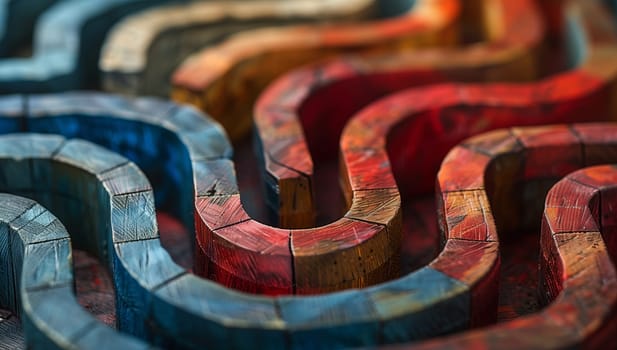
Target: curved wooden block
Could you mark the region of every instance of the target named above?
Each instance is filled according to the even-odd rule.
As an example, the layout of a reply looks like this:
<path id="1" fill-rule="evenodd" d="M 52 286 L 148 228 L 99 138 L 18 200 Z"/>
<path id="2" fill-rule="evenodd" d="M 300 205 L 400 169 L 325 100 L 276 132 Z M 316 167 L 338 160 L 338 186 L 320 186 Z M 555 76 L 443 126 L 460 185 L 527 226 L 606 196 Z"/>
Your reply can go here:
<path id="1" fill-rule="evenodd" d="M 211 162 L 202 162 L 196 169 L 196 232 L 198 245 L 195 269 L 198 273 L 231 287 L 248 292 L 272 294 L 311 294 L 365 286 L 389 280 L 399 275 L 399 260 L 401 225 L 400 199 L 392 178 L 387 174 L 383 185 L 374 190 L 369 188 L 355 199 L 346 215 L 332 224 L 312 229 L 294 230 L 271 227 L 250 218 L 241 205 L 232 161 L 220 160 Z M 361 175 L 359 170 L 353 174 Z"/>
<path id="2" fill-rule="evenodd" d="M 42 12 L 58 0 L 5 0 L 0 5 L 0 57 L 6 57 L 13 54 L 24 45 L 28 42 L 33 32 L 35 22 Z"/>
<path id="3" fill-rule="evenodd" d="M 188 58 L 174 73 L 172 95 L 175 100 L 192 103 L 223 124 L 232 140 L 237 140 L 249 131 L 252 123 L 251 114 L 253 104 L 259 92 L 277 76 L 294 67 L 342 52 L 374 52 L 385 49 L 400 50 L 418 47 L 452 44 L 456 41 L 456 26 L 460 11 L 460 2 L 456 0 L 417 0 L 406 13 L 398 17 L 363 25 L 357 24 L 318 26 L 302 26 L 280 29 L 263 29 L 237 34 L 220 44 L 209 48 Z"/>
<path id="4" fill-rule="evenodd" d="M 388 96 L 366 107 L 345 126 L 340 146 L 342 164 L 350 161 L 354 154 L 348 152 L 374 144 L 381 146 L 382 135 L 388 134 L 387 147 L 394 174 L 397 174 L 397 184 L 403 196 L 429 192 L 433 186 L 434 177 L 441 161 L 449 149 L 465 138 L 483 131 L 514 125 L 532 125 L 582 121 L 598 121 L 616 118 L 614 83 L 617 76 L 617 46 L 614 32 L 588 31 L 603 34 L 591 39 L 594 44 L 587 52 L 587 57 L 577 68 L 534 83 L 524 84 L 442 84 L 420 89 L 411 89 Z M 602 13 L 593 13 L 592 24 L 601 27 L 608 24 L 602 21 Z M 348 196 L 353 188 L 348 187 Z"/>
<path id="5" fill-rule="evenodd" d="M 486 177 L 486 192 L 503 193 L 509 197 L 508 208 L 500 214 L 493 210 L 496 219 L 506 225 L 517 213 L 511 214 L 512 203 L 519 199 L 526 199 L 525 209 L 532 208 L 536 220 L 542 219 L 541 247 L 541 290 L 548 301 L 553 301 L 538 313 L 484 329 L 438 339 L 424 343 L 399 346 L 404 348 L 435 349 L 439 348 L 460 349 L 479 347 L 491 349 L 550 348 L 578 348 L 593 349 L 614 348 L 617 343 L 613 333 L 617 324 L 617 273 L 614 266 L 617 247 L 615 237 L 614 214 L 617 174 L 614 166 L 596 166 L 575 172 L 558 182 L 559 178 L 576 169 L 598 164 L 617 161 L 617 124 L 588 124 L 503 130 L 492 132 L 470 139 L 450 152 L 440 171 L 440 184 L 452 180 L 447 186 L 457 183 L 454 188 L 481 187 L 480 182 L 471 180 L 473 174 Z M 544 177 L 542 186 L 533 185 L 522 189 L 517 182 L 539 176 Z M 456 171 L 461 169 L 471 176 L 465 186 L 455 177 Z M 502 177 L 490 168 L 502 168 L 514 174 L 514 178 Z M 546 205 L 542 212 L 542 203 L 546 196 Z M 543 159 L 542 166 L 537 163 L 537 159 Z M 530 206 L 530 200 L 538 202 Z"/>
<path id="6" fill-rule="evenodd" d="M 116 332 L 98 321 L 78 304 L 73 294 L 73 280 L 71 252 L 71 241 L 78 247 L 85 248 L 92 241 L 101 240 L 101 237 L 88 237 L 95 231 L 74 231 L 71 238 L 59 220 L 43 207 L 32 200 L 2 193 L 0 197 L 0 279 L 2 286 L 0 290 L 0 306 L 16 313 L 22 321 L 28 348 L 39 349 L 67 349 L 71 348 L 96 349 L 102 346 L 131 349 L 147 349 L 146 344 Z M 61 156 L 79 149 L 92 151 L 88 154 L 99 159 L 110 158 L 109 152 L 91 144 L 75 140 L 68 141 L 59 136 L 30 134 L 15 134 L 8 136 L 0 136 L 0 162 L 2 166 L 2 180 L 0 184 L 1 191 L 22 192 L 38 197 L 65 214 L 72 215 L 59 207 L 66 206 L 66 198 L 57 199 L 64 186 L 55 186 L 48 180 L 53 177 L 49 172 L 64 168 L 69 171 L 64 174 L 77 181 L 67 168 L 72 167 L 71 160 Z M 53 185 L 46 190 L 22 187 L 27 180 L 33 181 L 47 179 L 46 184 Z M 37 178 L 25 179 L 26 170 L 36 170 Z M 99 246 L 98 255 L 103 254 L 105 247 Z"/>
<path id="7" fill-rule="evenodd" d="M 173 71 L 189 54 L 208 45 L 213 45 L 227 36 L 239 31 L 274 25 L 281 25 L 306 21 L 348 20 L 364 18 L 374 12 L 375 1 L 371 0 L 326 0 L 262 1 L 235 1 L 195 2 L 183 4 L 162 6 L 142 12 L 125 19 L 114 27 L 102 49 L 99 66 L 101 70 L 104 89 L 108 91 L 134 95 L 142 95 L 169 96 L 171 87 L 170 81 Z"/>
<path id="8" fill-rule="evenodd" d="M 0 61 L 0 93 L 46 92 L 97 87 L 99 79 L 97 65 L 101 44 L 107 31 L 117 20 L 130 13 L 165 0 L 111 0 L 103 1 L 71 0 L 59 2 L 49 9 L 36 25 L 32 57 L 4 59 Z"/>
<path id="9" fill-rule="evenodd" d="M 148 339 L 156 344 L 166 346 L 200 347 L 205 345 L 230 347 L 253 346 L 297 346 L 308 343 L 324 347 L 374 344 L 381 340 L 409 339 L 410 335 L 382 332 L 401 320 L 412 320 L 429 316 L 433 310 L 445 310 L 449 313 L 457 312 L 467 302 L 465 290 L 460 284 L 430 269 L 425 269 L 399 280 L 376 287 L 316 297 L 294 298 L 290 297 L 266 298 L 239 293 L 195 277 L 175 265 L 160 244 L 156 228 L 152 196 L 144 177 L 119 156 L 97 158 L 82 145 L 63 152 L 52 152 L 56 158 L 64 160 L 68 168 L 45 182 L 40 170 L 2 167 L 3 171 L 12 172 L 11 183 L 21 191 L 43 193 L 54 186 L 71 192 L 72 202 L 63 195 L 60 217 L 70 226 L 85 232 L 109 232 L 108 240 L 84 240 L 80 245 L 104 258 L 108 254 L 111 259 L 116 290 L 119 325 L 120 329 Z M 183 137 L 186 157 L 192 161 L 195 170 L 196 190 L 212 187 L 213 183 L 199 174 L 200 163 L 214 162 L 202 154 L 213 151 L 200 143 L 210 135 L 222 134 L 220 129 L 213 128 L 203 116 L 196 119 L 178 109 L 171 119 L 158 119 L 165 114 L 161 104 L 150 107 L 160 114 L 148 113 L 151 100 L 127 101 L 117 97 L 103 97 L 85 94 L 66 94 L 59 97 L 50 96 L 30 97 L 28 103 L 5 103 L 8 107 L 28 106 L 26 120 L 8 116 L 9 121 L 26 125 L 27 129 L 41 129 L 73 135 L 83 134 L 98 142 L 114 147 L 126 154 L 135 154 L 123 134 L 133 134 L 140 128 L 129 122 L 139 116 L 151 124 L 159 120 L 171 129 L 182 131 L 184 127 L 190 127 L 194 137 Z M 411 337 L 425 337 L 438 332 L 464 327 L 464 321 L 452 323 L 449 318 L 440 318 L 430 327 L 417 330 Z M 399 306 L 391 307 L 392 297 L 401 297 L 400 283 L 415 290 L 404 297 L 413 308 L 402 310 Z M 115 117 L 122 126 L 111 130 L 109 134 L 101 133 L 102 125 L 113 126 Z M 119 115 L 104 116 L 102 106 Z M 70 170 L 81 165 L 91 169 L 85 172 Z M 35 174 L 37 179 L 23 178 L 22 174 Z M 84 222 L 83 217 L 96 218 L 95 223 Z M 360 338 L 355 337 L 358 329 L 366 330 Z M 21 112 L 7 107 L 8 115 Z M 114 249 L 101 249 L 113 241 Z M 22 162 L 21 167 L 31 166 L 32 162 Z M 151 131 L 147 134 L 154 139 L 156 134 Z M 48 197 L 42 195 L 41 200 L 53 200 Z M 219 189 L 225 184 L 214 182 Z M 17 96 L 3 100 L 19 100 Z M 444 300 L 444 289 L 448 294 Z"/>
<path id="10" fill-rule="evenodd" d="M 545 32 L 542 16 L 534 0 L 515 1 L 486 1 L 487 12 L 484 22 L 493 27 L 487 32 L 490 41 L 462 48 L 423 50 L 395 55 L 391 52 L 387 55 L 346 57 L 313 65 L 290 72 L 277 80 L 262 93 L 256 105 L 254 121 L 264 163 L 264 178 L 268 185 L 268 205 L 278 214 L 280 227 L 294 228 L 314 226 L 315 210 L 314 192 L 310 187 L 315 185 L 312 157 L 319 161 L 331 161 L 337 154 L 338 142 L 345 123 L 363 107 L 382 96 L 407 88 L 449 81 L 515 81 L 525 81 L 537 78 L 537 54 Z M 491 32 L 503 33 L 491 41 Z M 305 190 L 301 184 L 306 184 L 309 188 Z"/>
<path id="11" fill-rule="evenodd" d="M 116 287 L 119 326 L 121 330 L 137 335 L 165 347 L 198 347 L 206 345 L 231 347 L 252 346 L 298 346 L 309 344 L 318 347 L 369 345 L 419 339 L 456 330 L 484 321 L 470 314 L 471 282 L 484 271 L 497 269 L 495 242 L 480 242 L 473 255 L 487 264 L 472 265 L 459 281 L 428 266 L 399 279 L 372 287 L 309 297 L 261 297 L 236 292 L 190 274 L 174 264 L 158 240 L 152 195 L 142 175 L 119 156 L 106 158 L 94 157 L 83 145 L 53 155 L 67 164 L 62 173 L 48 180 L 12 176 L 12 185 L 24 192 L 43 193 L 54 186 L 71 192 L 70 199 L 63 195 L 59 215 L 66 225 L 87 232 L 108 232 L 108 240 L 92 239 L 77 243 L 102 257 L 109 256 Z M 201 146 L 201 141 L 222 131 L 211 127 L 205 118 L 179 113 L 180 107 L 170 120 L 160 119 L 167 113 L 161 104 L 151 106 L 158 114 L 152 113 L 148 106 L 153 100 L 127 101 L 118 97 L 98 97 L 94 95 L 67 94 L 60 97 L 48 96 L 30 97 L 28 103 L 4 103 L 8 106 L 28 106 L 26 118 L 4 118 L 31 129 L 39 128 L 71 135 L 83 134 L 146 163 L 130 144 L 127 134 L 144 133 L 146 122 L 130 124 L 130 119 L 145 120 L 152 124 L 160 121 L 174 131 L 190 127 L 194 138 L 182 137 L 185 151 L 177 153 L 191 160 L 196 193 L 212 191 L 210 198 L 226 199 L 224 195 L 214 195 L 235 185 L 224 177 L 214 181 L 203 175 L 229 169 L 230 161 L 199 156 L 209 149 Z M 42 171 L 18 169 L 9 167 L 0 168 L 18 174 L 41 175 Z M 457 263 L 460 255 L 442 256 L 437 261 Z M 145 134 L 160 146 L 162 139 L 152 130 Z M 88 172 L 71 170 L 80 164 L 87 165 Z M 200 210 L 199 196 L 196 206 L 197 214 L 217 212 Z M 108 134 L 102 133 L 103 125 L 113 127 Z M 106 107 L 119 115 L 103 115 Z M 83 221 L 83 217 L 96 218 L 95 222 Z M 42 196 L 42 203 L 55 198 Z M 391 210 L 396 211 L 399 207 L 395 200 Z M 15 115 L 16 111 L 6 107 L 10 115 Z M 113 243 L 114 249 L 100 249 Z M 227 196 L 229 201 L 237 200 L 237 196 Z M 22 166 L 30 166 L 31 162 L 21 162 Z M 167 174 L 173 173 L 173 169 L 166 169 Z M 258 266 L 273 269 L 272 265 Z M 222 218 L 233 218 L 230 213 Z M 104 169 L 108 171 L 93 177 Z M 250 244 L 260 244 L 257 239 Z"/>

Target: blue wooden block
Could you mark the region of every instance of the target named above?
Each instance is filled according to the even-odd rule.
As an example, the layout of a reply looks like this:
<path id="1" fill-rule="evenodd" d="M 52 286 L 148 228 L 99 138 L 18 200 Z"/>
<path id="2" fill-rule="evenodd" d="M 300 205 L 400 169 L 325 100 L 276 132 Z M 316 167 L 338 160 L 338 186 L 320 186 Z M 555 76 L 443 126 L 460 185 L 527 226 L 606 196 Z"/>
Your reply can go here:
<path id="1" fill-rule="evenodd" d="M 90 88 L 98 86 L 99 75 L 97 67 L 100 48 L 107 32 L 112 25 L 126 15 L 161 2 L 165 0 L 112 0 L 100 1 L 78 0 L 69 0 L 60 2 L 49 9 L 36 24 L 32 58 L 0 60 L 0 92 L 6 93 L 43 92 Z"/>
<path id="2" fill-rule="evenodd" d="M 25 98 L 20 95 L 12 95 L 0 98 L 0 114 L 3 118 L 0 118 L 0 129 L 3 133 L 16 132 L 22 131 L 23 126 L 22 123 L 24 114 Z"/>
<path id="3" fill-rule="evenodd" d="M 290 331 L 291 347 L 301 349 L 325 349 L 377 345 L 380 338 L 380 324 L 377 312 L 369 295 L 362 290 L 352 290 L 324 295 L 305 297 L 282 297 L 277 300 L 281 315 Z"/>
<path id="4" fill-rule="evenodd" d="M 249 348 L 283 348 L 286 344 L 285 325 L 277 313 L 274 299 L 239 293 L 189 274 L 185 274 L 159 287 L 153 295 L 150 318 L 167 333 L 167 337 L 158 343 L 166 347 L 197 348 L 207 345 L 232 349 Z"/>
<path id="5" fill-rule="evenodd" d="M 214 159 L 231 156 L 231 147 L 221 127 L 191 107 L 182 106 L 152 98 L 128 99 L 111 95 L 84 93 L 66 93 L 68 94 L 35 96 L 27 100 L 28 112 L 27 127 L 29 131 L 55 133 L 63 135 L 69 138 L 76 137 L 91 141 L 124 155 L 139 166 L 154 185 L 157 207 L 175 214 L 191 230 L 193 226 L 193 186 L 185 180 L 192 178 L 191 159 Z"/>
<path id="6" fill-rule="evenodd" d="M 429 267 L 425 267 L 417 271 L 401 278 L 378 286 L 367 288 L 366 292 L 371 296 L 375 308 L 381 319 L 381 334 L 383 342 L 388 343 L 403 342 L 422 339 L 433 336 L 465 329 L 469 325 L 470 313 L 470 291 L 466 285 Z M 437 335 L 436 330 L 441 330 Z"/>
<path id="7" fill-rule="evenodd" d="M 116 243 L 113 257 L 114 282 L 116 289 L 116 311 L 119 328 L 129 333 L 142 337 L 148 337 L 148 331 L 145 320 L 149 318 L 147 310 L 152 301 L 152 290 L 167 281 L 178 277 L 186 272 L 172 261 L 167 252 L 162 248 L 158 239 L 148 239 L 139 241 Z"/>

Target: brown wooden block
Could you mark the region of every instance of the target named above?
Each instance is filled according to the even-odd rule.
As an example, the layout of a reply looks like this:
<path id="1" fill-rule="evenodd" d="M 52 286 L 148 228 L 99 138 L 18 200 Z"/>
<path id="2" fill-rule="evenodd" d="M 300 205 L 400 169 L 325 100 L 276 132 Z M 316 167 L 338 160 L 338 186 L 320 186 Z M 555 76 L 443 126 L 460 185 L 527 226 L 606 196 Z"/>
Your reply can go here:
<path id="1" fill-rule="evenodd" d="M 399 272 L 398 268 L 388 269 L 383 267 L 390 265 L 392 259 L 398 260 L 399 256 L 398 251 L 393 249 L 386 226 L 352 219 L 343 218 L 324 229 L 318 230 L 293 230 L 291 237 L 291 247 L 294 258 L 294 268 L 296 283 L 295 289 L 296 293 L 303 294 L 319 293 L 344 288 L 355 288 L 382 282 L 397 276 Z"/>
<path id="2" fill-rule="evenodd" d="M 455 192 L 446 192 L 441 194 L 443 203 L 443 213 L 445 213 L 445 225 L 446 239 L 463 239 L 473 241 L 498 241 L 497 232 L 487 195 L 483 189 L 473 189 L 471 190 L 463 190 Z"/>

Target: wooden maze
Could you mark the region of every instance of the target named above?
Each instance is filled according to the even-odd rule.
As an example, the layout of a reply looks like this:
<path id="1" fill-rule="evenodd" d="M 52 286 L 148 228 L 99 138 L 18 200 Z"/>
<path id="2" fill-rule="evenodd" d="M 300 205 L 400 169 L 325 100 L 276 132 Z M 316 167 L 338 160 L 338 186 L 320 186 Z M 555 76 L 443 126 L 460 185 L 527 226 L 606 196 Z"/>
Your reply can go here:
<path id="1" fill-rule="evenodd" d="M 20 0 L 0 4 L 0 178 L 0 349 L 366 348 L 617 349 L 617 223 L 615 215 L 617 184 L 617 7 L 615 1 L 587 0 L 360 0 L 114 1 L 62 0 Z"/>

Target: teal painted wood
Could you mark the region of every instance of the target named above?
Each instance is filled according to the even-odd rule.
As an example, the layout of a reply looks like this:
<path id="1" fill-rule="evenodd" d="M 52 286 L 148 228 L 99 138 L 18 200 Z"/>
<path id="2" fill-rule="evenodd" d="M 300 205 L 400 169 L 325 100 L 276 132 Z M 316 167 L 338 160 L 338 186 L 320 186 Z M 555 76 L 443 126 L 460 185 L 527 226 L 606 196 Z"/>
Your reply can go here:
<path id="1" fill-rule="evenodd" d="M 147 349 L 146 344 L 120 334 L 99 322 L 79 305 L 73 296 L 73 281 L 70 236 L 57 218 L 39 204 L 32 200 L 0 192 L 0 267 L 10 266 L 10 270 L 3 271 L 2 278 L 9 279 L 0 286 L 0 302 L 3 307 L 7 307 L 21 318 L 26 335 L 27 347 L 31 349 L 65 349 L 77 347 L 81 349 L 98 349 L 102 345 L 114 345 L 124 349 Z M 40 141 L 47 146 L 58 138 L 51 136 L 20 136 L 18 137 L 0 137 L 0 149 L 12 148 L 14 157 L 21 157 L 19 148 L 8 144 L 19 140 L 23 146 L 20 151 L 33 156 L 40 151 L 39 147 L 32 152 L 29 146 L 35 145 Z M 13 325 L 13 329 L 6 329 L 3 331 L 15 331 L 19 328 Z"/>
<path id="2" fill-rule="evenodd" d="M 0 3 L 0 57 L 5 57 L 15 53 L 15 51 L 28 43 L 34 31 L 34 25 L 37 19 L 45 10 L 59 0 L 6 0 Z"/>
<path id="3" fill-rule="evenodd" d="M 90 232 L 89 236 L 75 236 L 74 246 L 87 250 L 109 265 L 116 288 L 117 317 L 120 329 L 164 347 L 185 348 L 200 348 L 204 346 L 232 348 L 249 347 L 267 348 L 298 347 L 307 344 L 326 348 L 361 345 L 368 346 L 400 340 L 413 340 L 464 328 L 469 322 L 470 287 L 431 268 L 426 268 L 400 279 L 362 290 L 353 290 L 318 296 L 288 297 L 266 297 L 241 293 L 194 276 L 175 264 L 160 244 L 155 218 L 154 196 L 144 175 L 135 165 L 112 154 L 97 155 L 100 148 L 84 141 L 64 141 L 58 136 L 48 136 L 51 145 L 34 147 L 20 155 L 2 178 L 11 183 L 18 174 L 34 174 L 36 181 L 22 180 L 19 193 L 27 193 L 51 208 L 72 232 Z M 177 177 L 191 188 L 179 187 L 162 200 L 172 206 L 193 206 L 193 191 L 200 193 L 211 187 L 205 174 L 217 172 L 207 167 L 215 165 L 230 166 L 231 148 L 221 128 L 193 109 L 151 99 L 131 99 L 87 93 L 66 94 L 26 97 L 21 119 L 25 130 L 63 134 L 67 137 L 83 137 L 131 157 L 160 178 L 152 177 L 155 188 Z M 6 146 L 6 154 L 19 143 L 13 138 Z M 225 180 L 229 189 L 237 185 L 234 176 Z M 355 309 L 347 310 L 350 304 L 356 305 Z M 185 180 L 193 177 L 194 183 Z"/>
<path id="4" fill-rule="evenodd" d="M 109 28 L 122 17 L 131 13 L 167 0 L 111 0 L 101 1 L 79 0 L 66 0 L 57 3 L 44 13 L 36 23 L 33 46 L 33 55 L 29 58 L 18 58 L 4 59 L 0 61 L 0 93 L 47 92 L 98 87 L 99 75 L 97 67 L 100 48 Z"/>

